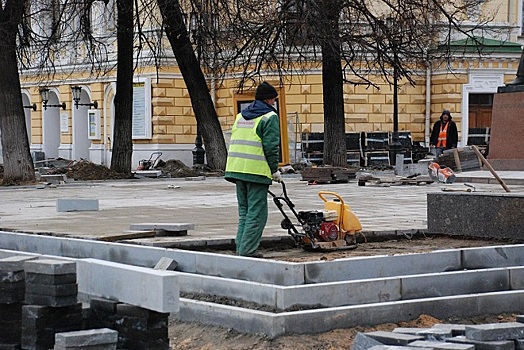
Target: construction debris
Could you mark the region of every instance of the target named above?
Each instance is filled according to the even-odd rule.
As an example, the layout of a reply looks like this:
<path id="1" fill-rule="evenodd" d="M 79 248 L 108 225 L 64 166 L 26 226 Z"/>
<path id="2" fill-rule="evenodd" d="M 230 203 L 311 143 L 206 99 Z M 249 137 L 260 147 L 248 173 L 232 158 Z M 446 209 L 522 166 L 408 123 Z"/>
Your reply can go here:
<path id="1" fill-rule="evenodd" d="M 434 182 L 428 175 L 414 174 L 406 177 L 402 176 L 398 176 L 391 172 L 374 173 L 370 172 L 358 172 L 356 176 L 359 186 L 367 186 L 365 185 L 388 187 L 388 186 L 409 185 L 423 185 L 430 184 Z"/>
<path id="2" fill-rule="evenodd" d="M 304 169 L 301 174 L 303 181 L 308 181 L 309 184 L 317 184 L 349 182 L 349 180 L 354 178 L 358 168 L 349 168 L 326 166 L 320 167 L 313 167 Z"/>

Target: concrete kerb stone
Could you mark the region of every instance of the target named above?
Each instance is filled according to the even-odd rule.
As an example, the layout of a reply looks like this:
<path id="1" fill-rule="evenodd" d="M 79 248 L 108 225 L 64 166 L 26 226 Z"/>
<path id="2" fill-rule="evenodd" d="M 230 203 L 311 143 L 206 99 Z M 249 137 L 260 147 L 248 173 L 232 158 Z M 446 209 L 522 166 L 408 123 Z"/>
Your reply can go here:
<path id="1" fill-rule="evenodd" d="M 421 299 L 342 307 L 291 312 L 278 314 L 279 316 L 284 318 L 285 332 L 301 334 L 312 332 L 320 333 L 339 328 L 346 328 L 361 325 L 375 325 L 385 323 L 397 323 L 403 321 L 408 321 L 416 318 L 422 314 L 428 314 L 438 318 L 444 318 L 456 316 L 466 317 L 492 313 L 517 312 L 524 298 L 524 291 L 507 291 L 501 292 Z"/>
<path id="2" fill-rule="evenodd" d="M 409 275 L 421 273 L 431 273 L 447 271 L 454 271 L 462 269 L 461 255 L 461 250 L 442 250 L 429 253 L 411 254 L 391 256 L 382 256 L 364 257 L 343 259 L 327 262 L 304 262 L 306 283 L 316 283 L 363 279 L 394 276 Z"/>
<path id="3" fill-rule="evenodd" d="M 403 300 L 428 297 L 443 296 L 500 291 L 510 290 L 510 268 L 498 268 L 496 269 L 487 269 L 467 271 L 445 272 L 432 274 L 428 274 L 409 276 L 403 276 L 400 278 L 402 287 L 401 295 Z"/>
<path id="4" fill-rule="evenodd" d="M 517 290 L 524 289 L 524 267 L 513 267 L 509 269 L 510 283 L 510 289 L 515 290 Z"/>
<path id="5" fill-rule="evenodd" d="M 268 283 L 288 285 L 304 284 L 304 269 L 303 264 L 272 261 L 244 257 L 230 256 L 219 254 L 140 246 L 129 244 L 115 243 L 69 238 L 46 236 L 0 231 L 0 248 L 21 251 L 82 259 L 87 257 L 137 266 L 152 267 L 163 257 L 172 258 L 178 262 L 178 269 L 184 272 L 204 274 L 250 280 L 262 283 Z"/>
<path id="6" fill-rule="evenodd" d="M 198 275 L 179 272 L 180 292 L 191 293 L 200 293 L 228 297 L 234 296 L 235 300 L 240 300 L 248 302 L 252 302 L 277 308 L 278 292 L 283 288 L 272 284 L 266 284 L 219 277 Z"/>
<path id="7" fill-rule="evenodd" d="M 281 310 L 285 310 L 295 306 L 312 306 L 333 307 L 424 298 L 510 290 L 509 275 L 513 268 L 498 268 L 469 271 L 457 271 L 441 273 L 349 281 L 320 283 L 295 286 L 283 286 L 216 277 L 180 273 L 181 284 L 181 291 L 189 293 L 200 293 L 234 298 L 240 300 L 269 306 Z"/>
<path id="8" fill-rule="evenodd" d="M 193 253 L 181 250 L 168 250 L 163 248 L 145 247 L 130 244 L 112 243 L 71 238 L 56 237 L 0 231 L 0 248 L 46 255 L 61 256 L 80 259 L 89 257 L 109 261 L 138 266 L 149 267 L 154 267 L 159 260 L 163 257 L 168 257 L 178 261 L 180 271 L 195 272 L 195 257 Z"/>
<path id="9" fill-rule="evenodd" d="M 231 328 L 240 332 L 254 334 L 264 334 L 271 338 L 287 333 L 283 322 L 285 321 L 281 314 L 276 314 L 262 311 L 245 309 L 232 306 L 216 304 L 188 299 L 180 298 L 180 311 L 174 315 L 177 319 L 187 322 L 198 322 L 204 324 Z"/>
<path id="10" fill-rule="evenodd" d="M 95 259 L 80 259 L 77 263 L 78 291 L 87 295 L 115 300 L 148 309 L 164 313 L 179 311 L 179 282 L 176 272 L 158 270 L 121 264 Z"/>
<path id="11" fill-rule="evenodd" d="M 462 257 L 464 269 L 474 269 L 490 267 L 524 266 L 524 245 L 520 244 L 518 245 L 496 246 L 477 248 L 466 248 L 462 249 Z"/>
<path id="12" fill-rule="evenodd" d="M 253 258 L 215 254 L 199 254 L 195 254 L 196 264 L 196 271 L 200 274 L 231 278 L 262 283 L 268 283 L 280 285 L 299 285 L 304 284 L 304 265 L 301 263 L 294 263 L 264 260 Z"/>
<path id="13" fill-rule="evenodd" d="M 224 305 L 220 305 L 181 298 L 180 312 L 174 316 L 184 322 L 194 322 L 231 328 L 241 332 L 256 333 L 262 333 L 272 338 L 285 334 L 296 334 L 319 333 L 338 328 L 346 328 L 361 325 L 373 325 L 411 320 L 423 314 L 429 314 L 439 318 L 454 316 L 466 317 L 489 313 L 518 312 L 520 303 L 524 300 L 524 291 L 508 291 L 482 294 L 476 294 L 381 303 L 280 313 L 276 314 Z"/>

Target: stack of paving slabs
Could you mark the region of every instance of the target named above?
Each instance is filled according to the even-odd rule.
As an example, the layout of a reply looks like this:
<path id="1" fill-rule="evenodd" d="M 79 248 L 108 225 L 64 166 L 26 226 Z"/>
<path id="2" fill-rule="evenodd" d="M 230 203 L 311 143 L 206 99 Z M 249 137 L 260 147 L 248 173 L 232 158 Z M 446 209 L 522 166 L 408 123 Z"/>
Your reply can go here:
<path id="1" fill-rule="evenodd" d="M 169 350 L 173 348 L 169 345 L 168 328 L 168 323 L 169 313 L 161 313 L 136 306 L 107 299 L 93 297 L 90 300 L 90 314 L 88 328 L 110 328 L 118 331 L 118 349 L 144 349 Z"/>
<path id="2" fill-rule="evenodd" d="M 24 265 L 25 273 L 25 304 L 22 309 L 22 348 L 34 350 L 53 348 L 56 333 L 80 330 L 82 326 L 82 304 L 77 302 L 76 262 L 62 260 L 43 259 L 27 261 Z"/>
<path id="3" fill-rule="evenodd" d="M 24 267 L 24 262 L 35 258 L 23 256 L 15 256 L 1 259 L 0 260 L 0 349 L 19 349 L 21 340 L 21 331 L 22 309 L 25 296 Z"/>
<path id="4" fill-rule="evenodd" d="M 437 350 L 518 350 L 523 348 L 524 340 L 524 316 L 517 316 L 517 322 L 494 323 L 474 325 L 452 324 L 436 324 L 430 328 L 395 328 L 393 332 L 379 331 L 364 333 L 358 333 L 352 344 L 352 350 L 384 350 L 394 348 L 398 350 L 403 349 L 431 348 Z"/>

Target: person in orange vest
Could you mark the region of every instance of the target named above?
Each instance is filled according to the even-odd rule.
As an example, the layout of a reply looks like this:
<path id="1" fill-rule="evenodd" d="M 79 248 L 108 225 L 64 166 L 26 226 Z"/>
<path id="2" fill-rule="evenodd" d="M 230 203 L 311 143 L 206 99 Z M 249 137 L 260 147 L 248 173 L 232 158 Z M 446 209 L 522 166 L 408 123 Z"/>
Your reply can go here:
<path id="1" fill-rule="evenodd" d="M 452 117 L 449 110 L 444 110 L 441 115 L 439 121 L 435 122 L 432 131 L 430 139 L 430 147 L 435 149 L 435 156 L 440 156 L 444 150 L 449 149 L 456 148 L 458 143 L 458 133 L 456 123 L 452 121 Z"/>

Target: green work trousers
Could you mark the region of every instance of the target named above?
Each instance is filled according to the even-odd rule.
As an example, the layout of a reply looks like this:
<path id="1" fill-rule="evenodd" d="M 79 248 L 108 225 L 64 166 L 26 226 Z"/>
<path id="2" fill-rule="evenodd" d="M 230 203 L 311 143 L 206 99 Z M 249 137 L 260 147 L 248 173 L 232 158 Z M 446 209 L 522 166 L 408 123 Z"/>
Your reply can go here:
<path id="1" fill-rule="evenodd" d="M 236 180 L 236 189 L 238 205 L 239 220 L 238 229 L 236 237 L 236 250 L 238 255 L 243 256 L 248 256 L 256 252 L 260 243 L 261 237 L 267 221 L 268 213 L 268 208 L 267 197 L 269 186 L 268 184 L 263 184 Z"/>

